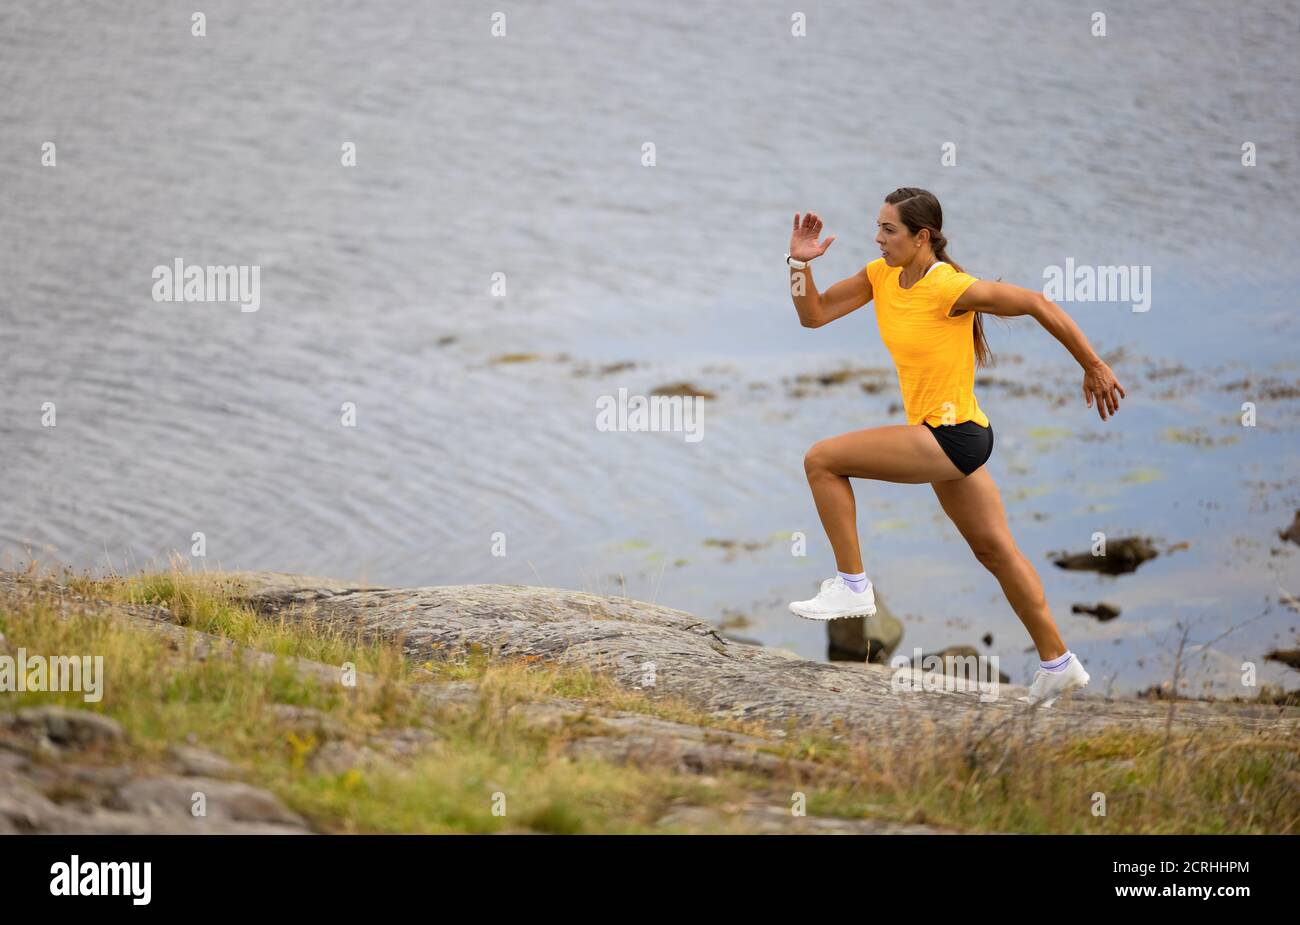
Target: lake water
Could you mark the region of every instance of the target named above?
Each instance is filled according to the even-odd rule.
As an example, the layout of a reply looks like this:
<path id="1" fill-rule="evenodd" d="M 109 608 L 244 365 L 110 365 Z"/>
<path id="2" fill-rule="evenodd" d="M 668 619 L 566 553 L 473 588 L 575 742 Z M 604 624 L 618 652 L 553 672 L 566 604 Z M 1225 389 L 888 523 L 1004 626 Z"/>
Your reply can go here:
<path id="1" fill-rule="evenodd" d="M 1080 370 L 1064 349 L 1029 319 L 985 323 L 997 364 L 977 393 L 998 434 L 991 462 L 1019 546 L 1040 569 L 1057 623 L 1102 690 L 1129 693 L 1170 678 L 1179 622 L 1191 625 L 1190 690 L 1239 693 L 1242 660 L 1258 662 L 1261 680 L 1296 687 L 1295 672 L 1261 656 L 1296 644 L 1298 614 L 1278 597 L 1300 593 L 1299 547 L 1277 537 L 1300 506 L 1296 243 L 1300 186 L 1296 3 L 1112 5 L 1103 38 L 1077 4 L 820 3 L 809 10 L 806 37 L 791 36 L 790 9 L 768 3 L 552 4 L 509 8 L 506 35 L 493 37 L 490 4 L 207 2 L 205 38 L 173 3 L 46 3 L 0 7 L 0 337 L 0 551 L 11 565 L 29 559 L 130 572 L 206 536 L 206 566 L 299 571 L 389 584 L 529 583 L 631 595 L 734 624 L 736 633 L 824 659 L 825 629 L 787 612 L 835 569 L 803 476 L 802 455 L 821 436 L 901 421 L 896 381 L 871 394 L 857 380 L 792 394 L 795 376 L 890 364 L 869 306 L 821 330 L 798 326 L 782 262 L 794 212 L 818 211 L 837 240 L 814 267 L 822 289 L 876 257 L 874 220 L 885 193 L 918 185 L 940 196 L 953 258 L 975 275 L 1040 288 L 1047 265 L 1150 266 L 1153 298 L 1144 313 L 1122 302 L 1063 302 L 1129 393 L 1109 423 L 1082 403 Z M 902 650 L 973 644 L 1024 683 L 1037 660 L 1005 598 L 940 511 L 930 486 L 855 482 L 866 570 L 906 628 Z M 709 390 L 700 442 L 676 433 L 599 432 L 596 401 L 681 381 Z M 174 262 L 260 266 L 260 306 L 154 301 L 152 269 Z M 1048 553 L 1087 551 L 1093 533 L 1152 536 L 1168 553 L 1119 578 L 1057 569 Z M 1104 625 L 1069 608 L 1101 600 L 1123 611 Z M 1240 425 L 1242 402 L 1257 403 L 1256 427 Z M 795 532 L 808 535 L 808 556 L 790 555 Z M 356 427 L 341 426 L 343 403 L 355 403 Z M 339 163 L 345 142 L 356 144 L 356 167 Z M 55 143 L 57 166 L 41 166 L 44 143 Z"/>

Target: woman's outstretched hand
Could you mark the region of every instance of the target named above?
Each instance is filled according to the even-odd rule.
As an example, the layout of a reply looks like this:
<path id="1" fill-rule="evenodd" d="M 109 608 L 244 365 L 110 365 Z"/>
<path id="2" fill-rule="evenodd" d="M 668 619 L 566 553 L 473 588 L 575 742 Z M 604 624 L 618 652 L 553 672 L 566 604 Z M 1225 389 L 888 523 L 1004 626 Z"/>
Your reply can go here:
<path id="1" fill-rule="evenodd" d="M 823 227 L 821 219 L 811 212 L 805 214 L 801 220 L 799 213 L 795 213 L 793 230 L 789 250 L 790 255 L 797 260 L 805 261 L 810 260 L 823 254 L 835 238 L 834 234 L 819 243 L 817 239 Z"/>
<path id="2" fill-rule="evenodd" d="M 1118 410 L 1120 397 L 1127 397 L 1124 389 L 1118 382 L 1109 366 L 1099 360 L 1096 364 L 1086 369 L 1083 384 L 1083 390 L 1088 407 L 1092 407 L 1095 396 L 1098 413 L 1103 421 L 1110 415 L 1114 415 Z"/>

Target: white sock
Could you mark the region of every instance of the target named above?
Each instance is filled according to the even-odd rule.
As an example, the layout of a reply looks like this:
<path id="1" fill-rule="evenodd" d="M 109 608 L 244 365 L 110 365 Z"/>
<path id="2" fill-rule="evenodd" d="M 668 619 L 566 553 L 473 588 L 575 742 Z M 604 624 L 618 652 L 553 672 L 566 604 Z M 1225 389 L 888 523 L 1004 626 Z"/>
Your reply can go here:
<path id="1" fill-rule="evenodd" d="M 846 573 L 842 571 L 837 571 L 837 573 L 854 592 L 859 593 L 865 592 L 866 588 L 869 583 L 867 578 L 865 572 L 854 574 Z"/>
<path id="2" fill-rule="evenodd" d="M 1045 670 L 1053 672 L 1059 672 L 1065 670 L 1070 662 L 1074 657 L 1072 652 L 1069 651 L 1056 658 L 1049 660 L 1040 660 L 1040 666 Z"/>

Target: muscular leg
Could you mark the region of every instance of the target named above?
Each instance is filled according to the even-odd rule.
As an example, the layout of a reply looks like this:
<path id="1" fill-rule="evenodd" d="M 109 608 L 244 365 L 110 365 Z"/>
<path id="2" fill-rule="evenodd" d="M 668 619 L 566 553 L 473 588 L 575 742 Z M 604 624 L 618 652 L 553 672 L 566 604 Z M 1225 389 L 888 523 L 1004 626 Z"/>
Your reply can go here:
<path id="1" fill-rule="evenodd" d="M 1041 581 L 1033 566 L 1017 547 L 1008 527 L 999 492 L 987 468 L 983 466 L 964 479 L 934 483 L 933 487 L 941 505 L 969 545 L 976 558 L 996 577 L 1013 609 L 1028 631 L 1037 649 L 1040 659 L 1046 660 L 1062 655 L 1067 651 L 1047 605 Z"/>
<path id="2" fill-rule="evenodd" d="M 855 499 L 849 478 L 862 478 L 913 484 L 965 478 L 945 454 L 935 438 L 922 424 L 910 425 L 891 425 L 852 432 L 816 442 L 805 455 L 805 469 L 821 521 L 835 553 L 838 570 L 857 574 L 863 570 L 857 532 Z"/>

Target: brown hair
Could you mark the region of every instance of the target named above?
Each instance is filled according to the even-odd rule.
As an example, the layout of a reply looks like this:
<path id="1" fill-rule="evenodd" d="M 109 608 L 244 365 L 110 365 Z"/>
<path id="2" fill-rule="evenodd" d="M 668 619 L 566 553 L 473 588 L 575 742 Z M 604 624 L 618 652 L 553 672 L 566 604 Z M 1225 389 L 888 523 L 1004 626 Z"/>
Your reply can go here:
<path id="1" fill-rule="evenodd" d="M 936 197 L 925 189 L 905 187 L 897 189 L 886 196 L 884 201 L 896 207 L 902 221 L 913 236 L 923 229 L 929 230 L 932 249 L 937 259 L 946 262 L 959 272 L 965 271 L 949 257 L 946 250 L 947 240 L 942 231 L 942 209 Z M 984 336 L 981 312 L 974 312 L 973 337 L 977 366 L 987 366 L 992 356 Z"/>

